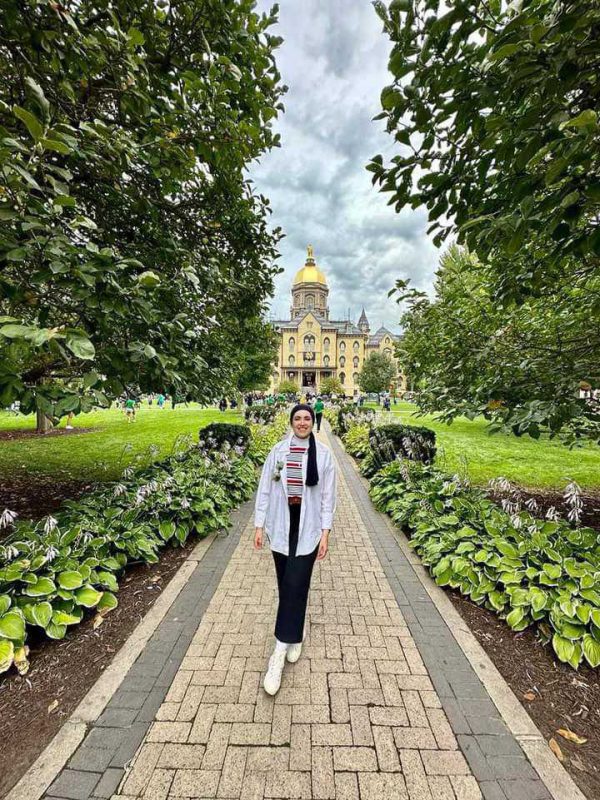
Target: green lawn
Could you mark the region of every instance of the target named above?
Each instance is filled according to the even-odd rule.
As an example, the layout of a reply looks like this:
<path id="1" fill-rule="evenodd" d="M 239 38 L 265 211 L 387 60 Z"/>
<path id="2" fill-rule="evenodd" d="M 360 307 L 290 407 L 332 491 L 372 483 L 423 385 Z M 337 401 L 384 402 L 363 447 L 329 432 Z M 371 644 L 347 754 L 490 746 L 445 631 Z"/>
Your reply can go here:
<path id="1" fill-rule="evenodd" d="M 137 413 L 135 423 L 128 423 L 123 412 L 115 409 L 103 410 L 77 416 L 73 422 L 74 428 L 94 428 L 91 432 L 61 436 L 26 437 L 14 440 L 0 440 L 0 480 L 19 473 L 53 475 L 58 480 L 74 479 L 85 481 L 116 479 L 121 473 L 123 468 L 140 457 L 136 463 L 144 463 L 150 459 L 148 449 L 153 443 L 160 449 L 159 457 L 170 453 L 178 436 L 189 433 L 197 442 L 199 428 L 213 421 L 238 422 L 241 418 L 238 413 L 227 411 L 223 413 L 213 408 L 203 408 L 195 404 L 179 406 L 173 411 L 169 405 L 162 410 L 144 405 Z M 23 428 L 35 429 L 34 416 L 17 416 L 0 411 L 0 430 Z M 66 421 L 62 420 L 59 427 L 65 427 Z M 123 452 L 129 444 L 132 449 Z"/>
<path id="2" fill-rule="evenodd" d="M 563 489 L 570 479 L 576 480 L 584 489 L 600 489 L 600 447 L 592 444 L 571 450 L 555 440 L 543 439 L 538 440 L 502 434 L 488 434 L 486 421 L 482 418 L 471 421 L 463 417 L 458 418 L 449 426 L 436 420 L 430 415 L 419 417 L 415 415 L 416 405 L 400 401 L 397 406 L 392 405 L 392 414 L 408 424 L 423 425 L 436 431 L 438 447 L 437 464 L 452 472 L 462 469 L 465 464 L 472 481 L 479 484 L 486 484 L 491 478 L 501 476 L 524 487 Z M 367 404 L 375 408 L 375 404 Z"/>

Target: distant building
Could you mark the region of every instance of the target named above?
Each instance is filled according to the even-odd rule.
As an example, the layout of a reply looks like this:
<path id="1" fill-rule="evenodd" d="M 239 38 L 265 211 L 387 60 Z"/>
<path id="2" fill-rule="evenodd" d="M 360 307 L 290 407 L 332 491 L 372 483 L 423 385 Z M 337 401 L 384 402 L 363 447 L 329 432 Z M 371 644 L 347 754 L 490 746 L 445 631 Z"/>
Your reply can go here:
<path id="1" fill-rule="evenodd" d="M 330 320 L 328 302 L 329 290 L 325 276 L 316 264 L 312 247 L 308 245 L 306 263 L 297 273 L 293 281 L 290 319 L 274 321 L 273 325 L 280 337 L 278 363 L 271 376 L 271 391 L 275 389 L 283 379 L 294 381 L 300 389 L 318 392 L 323 378 L 338 377 L 348 397 L 359 393 L 358 377 L 365 359 L 371 352 L 378 351 L 385 353 L 397 364 L 394 354 L 394 343 L 400 338 L 382 326 L 372 335 L 364 308 L 357 323 Z M 395 385 L 398 391 L 405 390 L 405 380 L 399 369 Z"/>

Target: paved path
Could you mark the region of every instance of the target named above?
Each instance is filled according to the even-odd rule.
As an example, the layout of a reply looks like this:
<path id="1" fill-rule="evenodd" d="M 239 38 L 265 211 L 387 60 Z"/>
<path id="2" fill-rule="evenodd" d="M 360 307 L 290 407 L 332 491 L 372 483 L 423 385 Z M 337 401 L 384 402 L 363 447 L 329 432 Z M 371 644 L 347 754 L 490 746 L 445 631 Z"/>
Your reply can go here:
<path id="1" fill-rule="evenodd" d="M 286 665 L 279 693 L 273 698 L 263 693 L 262 678 L 272 648 L 277 586 L 270 551 L 253 552 L 251 519 L 239 527 L 239 544 L 232 538 L 214 566 L 208 561 L 197 581 L 221 578 L 196 628 L 185 638 L 155 667 L 152 647 L 146 654 L 146 670 L 139 668 L 105 713 L 105 728 L 95 728 L 46 796 L 84 800 L 88 797 L 143 798 L 147 800 L 174 798 L 309 798 L 435 800 L 547 800 L 550 795 L 508 731 L 484 689 L 393 538 L 387 520 L 375 512 L 349 457 L 332 441 L 340 469 L 339 501 L 329 556 L 315 566 L 308 610 L 308 636 L 299 662 Z M 134 727 L 142 744 L 126 777 L 110 737 L 127 736 Z M 133 698 L 136 693 L 153 692 L 154 706 L 145 700 L 146 720 L 138 718 L 142 700 Z M 142 681 L 152 673 L 163 676 L 162 685 Z M 195 602 L 182 599 L 193 619 Z"/>

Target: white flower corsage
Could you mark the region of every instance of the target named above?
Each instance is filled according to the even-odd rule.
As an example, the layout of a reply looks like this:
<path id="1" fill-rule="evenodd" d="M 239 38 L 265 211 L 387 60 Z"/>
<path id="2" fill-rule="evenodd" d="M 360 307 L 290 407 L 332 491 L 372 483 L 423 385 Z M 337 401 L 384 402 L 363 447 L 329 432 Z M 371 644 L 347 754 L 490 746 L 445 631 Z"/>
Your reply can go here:
<path id="1" fill-rule="evenodd" d="M 275 481 L 279 481 L 281 478 L 281 471 L 284 465 L 285 464 L 281 461 L 277 461 L 276 464 L 275 469 L 271 478 Z"/>

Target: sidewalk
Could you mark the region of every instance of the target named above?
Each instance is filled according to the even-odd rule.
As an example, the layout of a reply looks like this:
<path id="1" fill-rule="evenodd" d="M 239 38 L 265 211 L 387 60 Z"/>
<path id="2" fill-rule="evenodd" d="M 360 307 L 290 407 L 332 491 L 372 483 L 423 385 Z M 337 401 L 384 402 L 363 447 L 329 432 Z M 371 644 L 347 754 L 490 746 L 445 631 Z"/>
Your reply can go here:
<path id="1" fill-rule="evenodd" d="M 281 689 L 273 699 L 262 690 L 262 678 L 272 646 L 277 587 L 270 551 L 253 552 L 251 518 L 247 523 L 187 649 L 129 771 L 121 782 L 122 769 L 86 767 L 85 742 L 66 769 L 45 796 L 75 800 L 111 797 L 162 800 L 169 798 L 308 798 L 436 800 L 546 800 L 551 797 L 507 728 L 381 517 L 374 511 L 350 458 L 331 440 L 339 468 L 339 499 L 329 556 L 315 565 L 308 614 L 308 634 L 300 661 L 285 666 Z M 84 773 L 96 776 L 79 790 L 73 777 Z M 122 712 L 120 724 L 126 729 L 130 715 Z"/>

